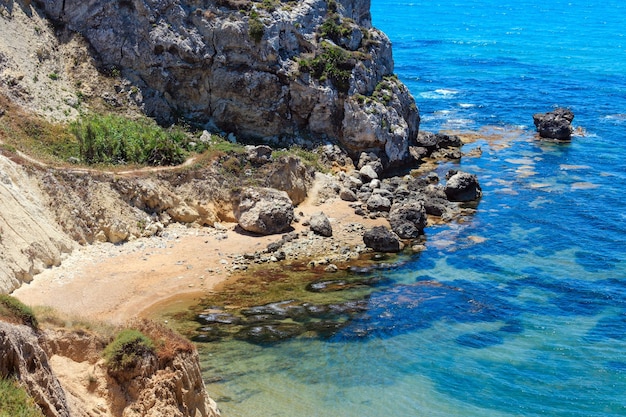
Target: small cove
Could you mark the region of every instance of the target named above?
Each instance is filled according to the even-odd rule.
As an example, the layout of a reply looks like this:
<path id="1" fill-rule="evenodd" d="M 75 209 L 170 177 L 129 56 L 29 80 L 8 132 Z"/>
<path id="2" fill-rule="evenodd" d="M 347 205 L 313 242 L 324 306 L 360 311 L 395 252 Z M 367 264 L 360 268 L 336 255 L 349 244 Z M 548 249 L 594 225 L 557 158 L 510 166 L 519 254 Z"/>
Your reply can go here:
<path id="1" fill-rule="evenodd" d="M 623 212 L 623 185 L 626 181 L 625 119 L 617 117 L 626 107 L 623 31 L 615 16 L 626 13 L 622 3 L 602 4 L 557 1 L 548 5 L 528 0 L 521 2 L 484 2 L 470 7 L 456 4 L 433 5 L 429 2 L 391 4 L 386 0 L 373 1 L 373 22 L 393 40 L 397 74 L 412 90 L 422 113 L 422 129 L 435 131 L 449 129 L 471 132 L 474 140 L 463 152 L 479 148 L 483 155 L 441 165 L 436 169 L 441 177 L 452 167 L 478 174 L 484 194 L 476 213 L 464 221 L 430 227 L 426 232 L 426 251 L 404 257 L 359 279 L 385 277 L 379 284 L 322 295 L 320 299 L 365 299 L 365 307 L 338 332 L 324 339 L 305 334 L 298 338 L 266 346 L 235 340 L 199 344 L 208 389 L 227 417 L 272 416 L 357 416 L 402 415 L 425 416 L 626 416 L 626 361 L 622 358 L 626 345 L 626 218 Z M 585 134 L 567 144 L 538 141 L 532 131 L 532 112 L 550 110 L 554 104 L 571 106 Z M 305 282 L 322 278 L 303 278 L 296 293 L 304 294 Z M 559 25 L 541 18 L 550 15 Z"/>

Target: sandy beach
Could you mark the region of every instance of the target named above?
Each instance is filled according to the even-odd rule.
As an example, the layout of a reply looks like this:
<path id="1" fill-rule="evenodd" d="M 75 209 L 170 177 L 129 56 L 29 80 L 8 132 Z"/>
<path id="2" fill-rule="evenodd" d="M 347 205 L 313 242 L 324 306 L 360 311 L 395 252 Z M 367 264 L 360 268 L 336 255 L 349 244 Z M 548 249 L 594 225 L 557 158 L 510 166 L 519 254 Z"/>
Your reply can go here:
<path id="1" fill-rule="evenodd" d="M 261 251 L 270 243 L 279 240 L 282 235 L 256 236 L 241 233 L 234 223 L 223 223 L 214 228 L 190 228 L 180 225 L 171 225 L 158 237 L 142 238 L 123 244 L 100 243 L 79 248 L 67 257 L 60 266 L 47 269 L 35 277 L 32 282 L 14 291 L 13 295 L 30 306 L 50 306 L 62 314 L 92 320 L 123 323 L 129 319 L 153 314 L 157 310 L 178 303 L 190 303 L 229 278 L 234 279 L 245 271 L 232 270 L 232 261 L 239 255 Z M 329 217 L 334 230 L 333 241 L 341 246 L 362 244 L 361 234 L 344 230 L 344 225 L 362 224 L 365 228 L 388 223 L 384 218 L 372 219 L 357 216 L 347 202 L 338 199 L 320 200 L 317 195 L 319 185 L 312 190 L 309 198 L 294 209 L 302 220 L 293 224 L 294 232 L 307 234 L 308 228 L 301 223 L 313 214 L 322 211 Z M 324 253 L 306 253 L 315 259 Z"/>

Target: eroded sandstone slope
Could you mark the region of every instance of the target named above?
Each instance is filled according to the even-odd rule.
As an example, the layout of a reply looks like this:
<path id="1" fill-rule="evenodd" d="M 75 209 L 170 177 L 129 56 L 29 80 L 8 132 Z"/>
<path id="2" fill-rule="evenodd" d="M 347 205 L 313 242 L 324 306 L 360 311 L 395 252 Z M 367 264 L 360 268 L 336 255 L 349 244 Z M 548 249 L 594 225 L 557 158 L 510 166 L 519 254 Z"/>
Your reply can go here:
<path id="1" fill-rule="evenodd" d="M 220 415 L 216 404 L 207 394 L 200 370 L 198 354 L 191 344 L 157 325 L 147 322 L 137 323 L 142 330 L 153 337 L 155 333 L 167 338 L 165 345 L 170 346 L 165 353 L 144 355 L 135 365 L 113 373 L 102 358 L 102 352 L 107 342 L 102 336 L 87 331 L 60 329 L 37 330 L 25 325 L 6 323 L 0 319 L 0 347 L 3 353 L 0 357 L 0 377 L 5 378 L 15 377 L 20 381 L 46 417 L 112 417 L 116 416 L 135 417 L 215 417 Z"/>

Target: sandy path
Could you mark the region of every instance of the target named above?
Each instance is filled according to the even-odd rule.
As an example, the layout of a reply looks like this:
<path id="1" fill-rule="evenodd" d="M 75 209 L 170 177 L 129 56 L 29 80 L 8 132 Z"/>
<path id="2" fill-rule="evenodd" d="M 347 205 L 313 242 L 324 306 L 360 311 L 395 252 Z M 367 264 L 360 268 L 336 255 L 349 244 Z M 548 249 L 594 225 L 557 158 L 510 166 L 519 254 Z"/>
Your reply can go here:
<path id="1" fill-rule="evenodd" d="M 191 229 L 183 226 L 171 226 L 159 237 L 143 238 L 121 245 L 106 243 L 83 247 L 71 254 L 60 266 L 49 269 L 36 276 L 32 282 L 24 285 L 12 294 L 29 305 L 46 305 L 71 316 L 122 323 L 131 318 L 143 315 L 159 306 L 171 304 L 176 300 L 188 300 L 196 298 L 233 275 L 227 270 L 235 256 L 262 250 L 270 243 L 280 239 L 280 235 L 268 236 L 250 236 L 235 232 L 235 224 L 225 224 L 223 230 L 208 228 Z M 296 208 L 296 213 L 302 213 L 303 220 L 322 210 L 330 219 L 335 231 L 334 239 L 342 245 L 355 245 L 363 243 L 359 233 L 342 232 L 342 225 L 358 222 L 367 227 L 387 223 L 384 219 L 364 219 L 355 215 L 348 203 L 337 199 L 320 203 L 315 197 L 304 202 Z M 294 223 L 295 231 L 299 233 L 308 229 L 300 223 Z M 315 188 L 310 195 L 316 196 Z"/>

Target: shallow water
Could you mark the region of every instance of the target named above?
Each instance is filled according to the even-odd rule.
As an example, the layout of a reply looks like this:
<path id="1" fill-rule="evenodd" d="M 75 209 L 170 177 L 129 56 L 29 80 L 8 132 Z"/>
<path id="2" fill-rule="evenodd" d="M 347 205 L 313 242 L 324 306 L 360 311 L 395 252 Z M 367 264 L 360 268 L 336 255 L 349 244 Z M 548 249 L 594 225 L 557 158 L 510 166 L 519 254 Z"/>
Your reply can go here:
<path id="1" fill-rule="evenodd" d="M 626 219 L 623 190 L 626 180 L 626 71 L 625 32 L 626 4 L 620 1 L 502 1 L 397 3 L 386 0 L 372 0 L 373 22 L 393 40 L 397 74 L 411 89 L 421 110 L 423 130 L 453 129 L 478 131 L 478 139 L 463 150 L 481 147 L 482 156 L 440 166 L 441 174 L 454 167 L 478 174 L 484 194 L 475 216 L 463 223 L 427 229 L 427 250 L 383 274 L 391 280 L 373 291 L 366 311 L 330 340 L 298 339 L 268 347 L 233 341 L 201 346 L 205 376 L 222 379 L 207 385 L 226 417 L 280 416 L 626 416 Z M 531 114 L 550 110 L 556 104 L 571 107 L 576 115 L 574 123 L 586 132 L 566 145 L 535 140 Z"/>

